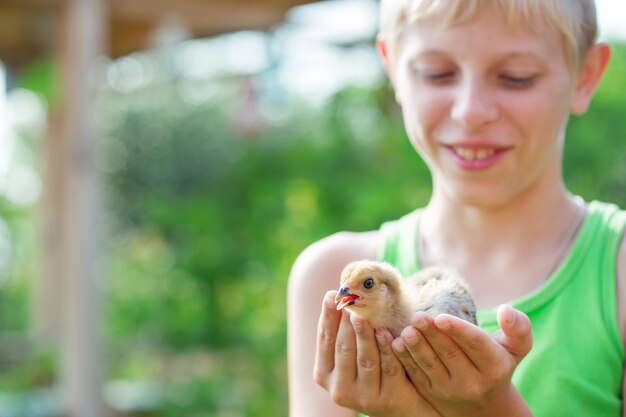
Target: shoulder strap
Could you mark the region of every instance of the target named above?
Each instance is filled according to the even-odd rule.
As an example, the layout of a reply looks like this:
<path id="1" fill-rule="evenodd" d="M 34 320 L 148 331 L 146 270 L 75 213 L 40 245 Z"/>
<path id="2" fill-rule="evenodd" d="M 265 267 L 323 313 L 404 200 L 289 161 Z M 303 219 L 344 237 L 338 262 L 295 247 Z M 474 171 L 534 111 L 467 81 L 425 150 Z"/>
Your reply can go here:
<path id="1" fill-rule="evenodd" d="M 419 263 L 417 257 L 417 251 L 416 242 L 421 208 L 405 215 L 397 220 L 384 223 L 380 229 L 382 237 L 382 243 L 379 249 L 378 259 L 391 264 L 398 268 L 403 276 L 412 275 L 420 269 Z"/>
<path id="2" fill-rule="evenodd" d="M 605 236 L 605 250 L 603 262 L 602 285 L 602 294 L 604 309 L 605 322 L 617 325 L 617 317 L 616 312 L 618 311 L 617 300 L 617 271 L 618 255 L 621 243 L 624 236 L 624 231 L 626 227 L 626 211 L 620 211 L 614 206 L 609 206 L 605 214 L 606 229 Z"/>

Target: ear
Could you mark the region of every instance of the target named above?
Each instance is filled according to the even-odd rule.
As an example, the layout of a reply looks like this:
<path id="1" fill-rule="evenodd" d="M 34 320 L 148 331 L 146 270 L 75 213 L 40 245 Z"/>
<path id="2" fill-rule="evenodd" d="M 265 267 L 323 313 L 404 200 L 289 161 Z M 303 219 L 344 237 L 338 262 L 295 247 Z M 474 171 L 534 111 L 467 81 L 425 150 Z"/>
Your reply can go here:
<path id="1" fill-rule="evenodd" d="M 389 48 L 388 44 L 379 34 L 376 39 L 376 48 L 381 59 L 385 73 L 390 81 L 391 85 L 396 92 L 395 96 L 398 103 L 400 103 L 396 88 L 396 84 L 395 75 L 393 69 L 393 62 Z"/>
<path id="2" fill-rule="evenodd" d="M 386 42 L 379 33 L 376 39 L 376 48 L 380 58 L 383 64 L 384 70 L 389 77 L 390 71 L 389 72 L 390 61 L 388 47 Z"/>
<path id="3" fill-rule="evenodd" d="M 580 70 L 573 97 L 570 109 L 572 113 L 577 115 L 582 114 L 588 110 L 593 94 L 594 94 L 610 59 L 611 51 L 609 45 L 605 43 L 597 43 L 590 48 Z"/>

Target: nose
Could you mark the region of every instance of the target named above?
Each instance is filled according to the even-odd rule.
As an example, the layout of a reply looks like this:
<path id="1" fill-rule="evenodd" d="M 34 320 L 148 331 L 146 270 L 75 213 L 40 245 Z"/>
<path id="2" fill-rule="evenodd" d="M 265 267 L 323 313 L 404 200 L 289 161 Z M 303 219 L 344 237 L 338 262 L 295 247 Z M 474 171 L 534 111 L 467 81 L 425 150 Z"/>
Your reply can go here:
<path id="1" fill-rule="evenodd" d="M 451 111 L 451 117 L 469 129 L 474 129 L 482 126 L 497 119 L 498 115 L 498 106 L 491 95 L 492 93 L 489 89 L 476 80 L 467 80 L 458 85 Z"/>

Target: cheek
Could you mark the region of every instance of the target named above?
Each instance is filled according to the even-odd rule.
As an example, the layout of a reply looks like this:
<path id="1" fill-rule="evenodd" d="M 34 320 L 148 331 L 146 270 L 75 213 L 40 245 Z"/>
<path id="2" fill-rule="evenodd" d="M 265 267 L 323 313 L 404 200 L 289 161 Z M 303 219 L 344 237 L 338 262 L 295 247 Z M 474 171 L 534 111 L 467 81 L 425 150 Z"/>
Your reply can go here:
<path id="1" fill-rule="evenodd" d="M 526 131 L 526 136 L 546 138 L 544 140 L 552 142 L 560 137 L 569 116 L 569 111 L 568 102 L 569 96 L 567 90 L 559 89 L 546 89 L 541 96 L 531 95 L 522 98 L 516 101 L 516 105 L 509 108 L 509 117 L 516 121 L 517 126 L 521 129 Z"/>
<path id="2" fill-rule="evenodd" d="M 418 88 L 416 81 L 406 77 L 398 86 L 401 93 L 398 98 L 399 103 L 402 109 L 404 125 L 411 140 L 415 147 L 423 148 L 425 139 L 430 136 L 428 134 L 441 119 L 445 109 L 441 93 L 435 94 L 427 88 Z"/>
<path id="3" fill-rule="evenodd" d="M 441 94 L 434 95 L 426 89 L 419 90 L 415 89 L 406 91 L 412 91 L 411 95 L 404 100 L 402 107 L 403 119 L 405 128 L 409 139 L 414 148 L 428 166 L 433 169 L 433 159 L 437 151 L 437 144 L 436 139 L 441 136 L 440 131 L 445 125 L 446 114 L 446 107 Z"/>

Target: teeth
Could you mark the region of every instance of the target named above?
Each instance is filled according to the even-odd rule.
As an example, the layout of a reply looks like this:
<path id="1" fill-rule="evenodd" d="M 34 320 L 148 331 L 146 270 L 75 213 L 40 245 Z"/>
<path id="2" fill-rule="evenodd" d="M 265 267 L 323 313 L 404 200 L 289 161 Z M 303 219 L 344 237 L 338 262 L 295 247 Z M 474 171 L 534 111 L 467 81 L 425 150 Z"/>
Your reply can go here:
<path id="1" fill-rule="evenodd" d="M 454 152 L 463 159 L 471 161 L 476 160 L 483 160 L 495 154 L 495 149 L 491 148 L 492 149 L 473 149 L 458 147 L 453 147 Z"/>

